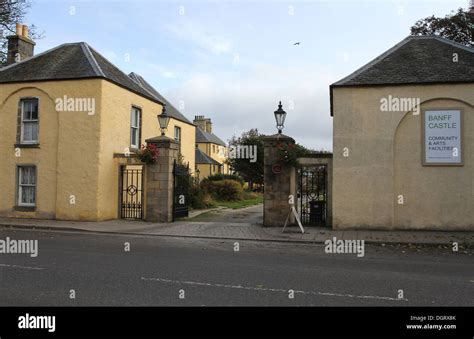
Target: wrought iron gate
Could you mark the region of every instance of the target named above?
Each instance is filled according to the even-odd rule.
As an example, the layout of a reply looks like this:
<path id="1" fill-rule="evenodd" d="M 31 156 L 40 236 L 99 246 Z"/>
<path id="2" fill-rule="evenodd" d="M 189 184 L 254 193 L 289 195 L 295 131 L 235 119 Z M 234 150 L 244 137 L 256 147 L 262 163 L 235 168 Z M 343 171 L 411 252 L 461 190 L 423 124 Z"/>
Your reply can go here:
<path id="1" fill-rule="evenodd" d="M 120 198 L 121 218 L 128 219 L 143 219 L 143 169 L 139 164 L 135 166 L 122 166 L 121 181 L 121 193 Z"/>
<path id="2" fill-rule="evenodd" d="M 300 216 L 303 225 L 318 226 L 327 226 L 327 165 L 315 165 L 311 166 L 303 166 L 299 168 L 298 173 L 299 182 L 298 187 L 299 208 Z"/>
<path id="3" fill-rule="evenodd" d="M 176 163 L 176 161 L 174 162 L 173 175 L 173 221 L 178 218 L 187 217 L 189 212 L 188 207 L 188 196 L 190 183 L 189 168 L 188 166 L 181 165 Z"/>

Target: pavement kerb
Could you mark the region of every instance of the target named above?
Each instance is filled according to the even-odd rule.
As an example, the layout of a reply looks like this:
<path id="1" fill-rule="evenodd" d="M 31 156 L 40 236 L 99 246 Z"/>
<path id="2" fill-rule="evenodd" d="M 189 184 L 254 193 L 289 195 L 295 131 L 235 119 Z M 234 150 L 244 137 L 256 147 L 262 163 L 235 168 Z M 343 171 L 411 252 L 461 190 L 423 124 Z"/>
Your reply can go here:
<path id="1" fill-rule="evenodd" d="M 176 238 L 214 239 L 248 241 L 286 243 L 315 244 L 323 244 L 325 240 L 311 240 L 289 239 L 259 238 L 226 237 L 216 236 L 204 236 L 186 235 L 164 234 L 141 233 L 133 232 L 106 231 L 92 230 L 87 230 L 79 228 L 67 227 L 55 227 L 31 225 L 22 225 L 0 224 L 0 228 L 7 228 L 19 230 L 24 229 L 51 231 L 82 232 L 94 234 L 113 234 L 122 235 L 145 236 Z M 451 245 L 451 242 L 431 242 L 433 243 L 427 242 L 419 243 L 388 240 L 383 241 L 377 240 L 365 240 L 365 243 L 372 244 L 393 244 L 416 245 L 428 246 Z M 466 242 L 460 242 L 461 245 L 472 245 L 472 243 Z"/>

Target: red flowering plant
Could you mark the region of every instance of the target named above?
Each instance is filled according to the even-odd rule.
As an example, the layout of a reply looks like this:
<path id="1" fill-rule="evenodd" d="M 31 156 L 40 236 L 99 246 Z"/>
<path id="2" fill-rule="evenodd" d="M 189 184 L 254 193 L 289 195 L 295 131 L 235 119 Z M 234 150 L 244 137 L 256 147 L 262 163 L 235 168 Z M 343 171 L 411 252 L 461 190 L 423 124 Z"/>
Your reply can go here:
<path id="1" fill-rule="evenodd" d="M 289 166 L 296 167 L 298 166 L 298 159 L 308 153 L 308 150 L 302 146 L 292 143 L 279 143 L 276 145 L 277 149 L 277 161 L 280 163 L 285 164 Z"/>
<path id="2" fill-rule="evenodd" d="M 138 155 L 141 161 L 147 164 L 151 164 L 155 163 L 158 157 L 159 153 L 158 147 L 154 144 L 147 144 L 146 146 L 142 145 Z"/>

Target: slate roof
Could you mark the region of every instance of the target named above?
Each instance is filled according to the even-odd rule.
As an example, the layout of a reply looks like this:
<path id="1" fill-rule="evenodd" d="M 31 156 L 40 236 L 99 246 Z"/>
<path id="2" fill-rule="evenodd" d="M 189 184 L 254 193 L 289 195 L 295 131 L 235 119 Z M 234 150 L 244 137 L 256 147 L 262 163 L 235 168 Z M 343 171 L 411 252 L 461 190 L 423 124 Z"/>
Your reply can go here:
<path id="1" fill-rule="evenodd" d="M 141 76 L 133 72 L 128 75 L 132 79 L 138 84 L 146 91 L 152 95 L 158 100 L 166 104 L 166 110 L 167 114 L 178 120 L 185 122 L 192 125 L 194 124 L 189 120 L 177 109 L 167 100 L 153 87 Z"/>
<path id="2" fill-rule="evenodd" d="M 447 39 L 436 36 L 410 36 L 353 73 L 330 86 L 331 102 L 331 116 L 332 114 L 332 90 L 337 87 L 395 85 L 423 84 L 474 83 L 474 48 L 465 46 Z M 453 53 L 458 53 L 458 62 L 453 62 Z"/>
<path id="3" fill-rule="evenodd" d="M 0 83 L 31 82 L 38 81 L 65 80 L 95 78 L 102 78 L 160 104 L 164 104 L 161 100 L 147 91 L 96 51 L 83 41 L 76 43 L 66 43 L 22 61 L 2 68 L 0 68 Z"/>
<path id="4" fill-rule="evenodd" d="M 201 143 L 212 143 L 224 146 L 227 144 L 214 134 L 206 132 L 203 130 L 198 126 L 196 126 L 196 142 Z"/>
<path id="5" fill-rule="evenodd" d="M 195 163 L 198 164 L 206 164 L 217 165 L 221 165 L 220 163 L 213 159 L 205 153 L 199 149 L 197 147 L 195 150 Z"/>

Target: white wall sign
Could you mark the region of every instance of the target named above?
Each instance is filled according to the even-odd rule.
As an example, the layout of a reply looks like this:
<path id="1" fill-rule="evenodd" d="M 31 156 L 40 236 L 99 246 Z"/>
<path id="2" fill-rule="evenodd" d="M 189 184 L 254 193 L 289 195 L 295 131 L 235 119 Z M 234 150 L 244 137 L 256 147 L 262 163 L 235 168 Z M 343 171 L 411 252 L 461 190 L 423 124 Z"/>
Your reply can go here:
<path id="1" fill-rule="evenodd" d="M 438 165 L 450 165 L 462 164 L 461 151 L 462 142 L 461 141 L 461 111 L 458 109 L 446 109 L 442 110 L 428 110 L 424 112 L 424 163 L 427 165 L 433 164 Z"/>

